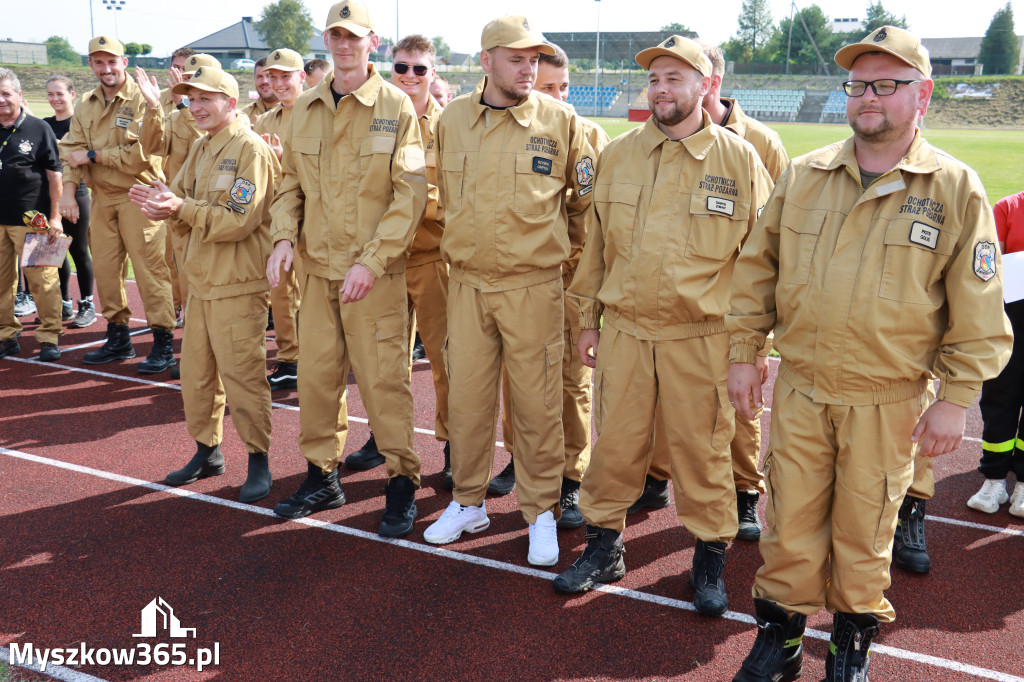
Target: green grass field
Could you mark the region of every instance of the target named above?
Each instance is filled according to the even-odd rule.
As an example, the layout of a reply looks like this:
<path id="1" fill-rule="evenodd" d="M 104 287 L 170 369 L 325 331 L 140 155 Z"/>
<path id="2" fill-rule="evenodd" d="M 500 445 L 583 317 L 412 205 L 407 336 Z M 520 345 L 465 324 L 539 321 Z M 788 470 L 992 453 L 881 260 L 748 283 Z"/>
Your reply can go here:
<path id="1" fill-rule="evenodd" d="M 974 168 L 978 173 L 985 187 L 991 203 L 1011 194 L 1024 190 L 1019 168 L 1020 160 L 1024 158 L 1024 131 L 943 129 L 925 129 L 925 137 L 932 144 Z M 843 125 L 773 123 L 769 126 L 778 132 L 790 156 L 795 157 L 836 141 L 844 139 L 851 134 L 850 127 Z M 613 138 L 639 125 L 621 118 L 594 118 Z"/>

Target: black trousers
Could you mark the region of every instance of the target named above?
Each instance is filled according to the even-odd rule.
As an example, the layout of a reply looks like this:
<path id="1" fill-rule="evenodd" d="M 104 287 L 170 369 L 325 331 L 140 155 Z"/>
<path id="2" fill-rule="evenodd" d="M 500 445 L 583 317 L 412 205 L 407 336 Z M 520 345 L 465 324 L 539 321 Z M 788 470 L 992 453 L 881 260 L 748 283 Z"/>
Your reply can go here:
<path id="1" fill-rule="evenodd" d="M 983 419 L 982 452 L 979 470 L 988 479 L 1005 479 L 1011 470 L 1019 482 L 1024 482 L 1024 435 L 1021 422 L 1024 405 L 1024 301 L 1016 301 L 1005 305 L 1005 310 L 1013 329 L 1014 337 L 1012 354 L 1008 364 L 997 377 L 983 383 L 980 401 L 981 414 Z"/>

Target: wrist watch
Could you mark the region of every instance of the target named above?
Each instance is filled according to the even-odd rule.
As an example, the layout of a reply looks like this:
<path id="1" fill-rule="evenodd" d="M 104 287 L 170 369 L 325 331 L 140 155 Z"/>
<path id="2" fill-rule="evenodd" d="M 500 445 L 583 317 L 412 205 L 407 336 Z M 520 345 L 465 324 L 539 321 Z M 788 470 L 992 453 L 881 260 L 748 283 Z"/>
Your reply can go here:
<path id="1" fill-rule="evenodd" d="M 95 164 L 96 162 L 96 151 L 94 150 L 88 150 L 87 155 L 87 156 L 90 162 L 91 163 Z"/>

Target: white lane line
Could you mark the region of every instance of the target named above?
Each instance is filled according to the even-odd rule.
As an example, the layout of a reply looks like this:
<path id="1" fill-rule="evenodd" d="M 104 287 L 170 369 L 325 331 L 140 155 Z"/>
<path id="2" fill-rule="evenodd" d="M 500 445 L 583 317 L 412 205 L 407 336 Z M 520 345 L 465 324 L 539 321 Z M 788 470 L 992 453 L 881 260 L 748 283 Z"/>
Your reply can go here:
<path id="1" fill-rule="evenodd" d="M 106 682 L 101 678 L 95 677 L 67 667 L 47 663 L 45 671 L 42 670 L 40 664 L 30 664 L 12 663 L 9 647 L 0 645 L 0 660 L 11 665 L 37 673 L 43 674 L 65 682 Z"/>
<path id="2" fill-rule="evenodd" d="M 465 562 L 474 565 L 550 581 L 557 577 L 556 573 L 526 567 L 402 539 L 382 538 L 376 534 L 307 517 L 290 522 L 371 541 L 393 545 L 437 557 Z M 44 465 L 101 478 L 131 486 L 140 487 L 202 502 L 272 518 L 284 522 L 269 509 L 181 489 L 35 455 L 0 447 L 0 454 Z M 1024 678 L 951 660 L 894 647 L 876 644 L 872 648 L 873 652 L 913 661 L 926 665 L 972 675 L 976 677 L 1004 682 L 1024 682 Z M 595 587 L 596 591 L 681 610 L 695 611 L 692 603 L 631 589 L 621 588 L 609 585 Z M 723 617 L 738 622 L 754 625 L 755 619 L 747 614 L 727 610 Z M 808 629 L 806 635 L 816 639 L 827 641 L 831 634 L 820 630 Z"/>

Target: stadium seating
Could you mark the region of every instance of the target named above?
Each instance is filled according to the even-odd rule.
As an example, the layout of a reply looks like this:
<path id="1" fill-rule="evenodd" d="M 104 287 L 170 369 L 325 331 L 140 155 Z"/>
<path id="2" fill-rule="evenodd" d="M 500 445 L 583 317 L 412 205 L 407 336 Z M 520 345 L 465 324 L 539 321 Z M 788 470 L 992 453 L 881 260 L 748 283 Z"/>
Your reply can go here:
<path id="1" fill-rule="evenodd" d="M 824 105 L 819 121 L 822 123 L 846 123 L 846 102 L 847 98 L 844 92 L 840 90 L 831 91 Z"/>
<path id="2" fill-rule="evenodd" d="M 568 102 L 575 107 L 592 108 L 599 106 L 603 108 L 607 108 L 613 105 L 617 99 L 619 94 L 618 90 L 614 87 L 608 86 L 601 86 L 596 89 L 591 85 L 575 85 L 570 86 Z"/>
<path id="3" fill-rule="evenodd" d="M 754 90 L 736 89 L 730 94 L 739 104 L 746 114 L 758 119 L 773 121 L 794 121 L 803 103 L 805 95 L 805 90 L 774 90 L 760 89 Z"/>

